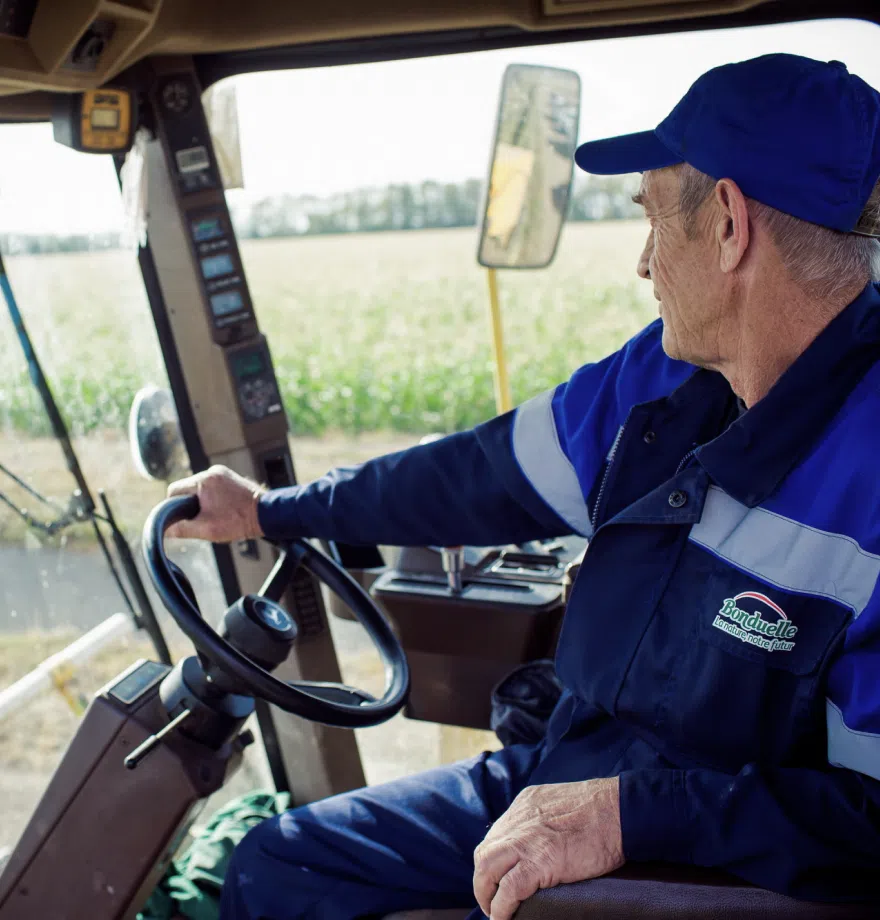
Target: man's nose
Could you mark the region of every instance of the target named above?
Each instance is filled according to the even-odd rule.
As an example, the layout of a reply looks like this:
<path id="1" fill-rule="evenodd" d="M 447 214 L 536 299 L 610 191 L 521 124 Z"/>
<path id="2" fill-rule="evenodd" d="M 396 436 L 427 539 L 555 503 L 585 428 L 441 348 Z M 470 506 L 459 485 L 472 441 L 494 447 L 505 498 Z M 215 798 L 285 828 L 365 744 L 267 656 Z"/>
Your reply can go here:
<path id="1" fill-rule="evenodd" d="M 650 260 L 653 250 L 653 229 L 649 234 L 648 238 L 639 259 L 637 266 L 637 275 L 644 280 L 650 280 Z"/>

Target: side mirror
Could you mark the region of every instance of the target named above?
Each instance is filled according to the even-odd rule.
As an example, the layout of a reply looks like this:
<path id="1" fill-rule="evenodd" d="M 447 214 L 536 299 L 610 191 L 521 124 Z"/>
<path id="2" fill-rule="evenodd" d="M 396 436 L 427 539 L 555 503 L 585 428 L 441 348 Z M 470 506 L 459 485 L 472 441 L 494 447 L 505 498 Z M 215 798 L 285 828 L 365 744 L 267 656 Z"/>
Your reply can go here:
<path id="1" fill-rule="evenodd" d="M 487 268 L 543 268 L 550 264 L 554 256 L 568 207 L 578 131 L 580 100 L 580 78 L 576 72 L 555 68 L 515 64 L 505 69 L 477 261 Z"/>
<path id="2" fill-rule="evenodd" d="M 138 391 L 133 402 L 129 416 L 129 442 L 132 459 L 136 469 L 143 478 L 168 482 L 189 474 L 187 455 L 182 441 L 176 409 L 170 390 L 149 386 Z"/>

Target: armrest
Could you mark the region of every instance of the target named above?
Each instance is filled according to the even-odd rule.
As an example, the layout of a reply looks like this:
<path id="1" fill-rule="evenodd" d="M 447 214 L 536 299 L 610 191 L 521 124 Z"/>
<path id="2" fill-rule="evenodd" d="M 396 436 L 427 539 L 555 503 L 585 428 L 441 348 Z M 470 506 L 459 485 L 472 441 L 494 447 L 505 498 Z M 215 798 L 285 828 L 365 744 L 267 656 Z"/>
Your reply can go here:
<path id="1" fill-rule="evenodd" d="M 696 867 L 655 864 L 632 864 L 602 878 L 542 890 L 522 904 L 515 916 L 516 920 L 647 920 L 790 920 L 867 920 L 878 916 L 878 905 L 843 905 L 801 901 L 756 887 L 725 873 Z"/>

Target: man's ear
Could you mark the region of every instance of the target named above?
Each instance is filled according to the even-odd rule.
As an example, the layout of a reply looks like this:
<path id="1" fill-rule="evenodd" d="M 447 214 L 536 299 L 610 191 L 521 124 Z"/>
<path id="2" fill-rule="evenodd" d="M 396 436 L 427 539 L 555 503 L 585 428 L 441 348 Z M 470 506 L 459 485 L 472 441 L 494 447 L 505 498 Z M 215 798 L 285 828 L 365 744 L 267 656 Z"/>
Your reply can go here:
<path id="1" fill-rule="evenodd" d="M 741 263 L 749 244 L 749 228 L 748 211 L 745 197 L 737 184 L 732 179 L 721 179 L 716 183 L 715 196 L 719 211 L 716 226 L 716 240 L 719 245 L 721 270 L 728 273 L 737 269 Z"/>

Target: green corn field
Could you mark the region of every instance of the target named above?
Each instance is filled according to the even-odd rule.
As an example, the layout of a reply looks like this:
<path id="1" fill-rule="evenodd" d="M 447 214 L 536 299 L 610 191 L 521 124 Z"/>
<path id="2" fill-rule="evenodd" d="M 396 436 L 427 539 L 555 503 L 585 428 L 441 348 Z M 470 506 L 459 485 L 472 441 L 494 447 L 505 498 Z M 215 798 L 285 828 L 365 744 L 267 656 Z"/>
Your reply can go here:
<path id="1" fill-rule="evenodd" d="M 495 414 L 485 271 L 475 264 L 476 232 L 470 229 L 343 235 L 243 242 L 242 253 L 261 327 L 268 337 L 293 436 L 336 431 L 450 432 L 471 426 Z M 21 309 L 57 399 L 73 432 L 80 435 L 100 429 L 124 430 L 130 403 L 139 386 L 166 383 L 160 355 L 135 257 L 131 252 L 105 252 L 9 257 L 8 270 Z M 641 221 L 574 224 L 566 227 L 555 263 L 547 270 L 498 273 L 514 402 L 519 402 L 563 380 L 582 363 L 602 357 L 657 316 L 649 285 L 635 278 L 634 268 L 646 226 Z M 0 432 L 42 436 L 50 432 L 8 318 L 0 312 L 0 357 L 4 370 L 0 391 Z"/>

